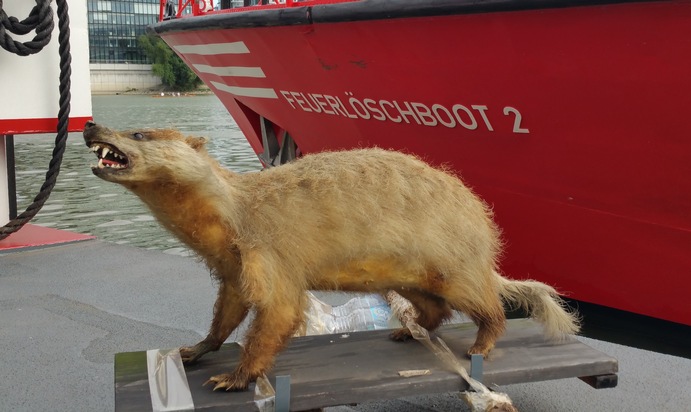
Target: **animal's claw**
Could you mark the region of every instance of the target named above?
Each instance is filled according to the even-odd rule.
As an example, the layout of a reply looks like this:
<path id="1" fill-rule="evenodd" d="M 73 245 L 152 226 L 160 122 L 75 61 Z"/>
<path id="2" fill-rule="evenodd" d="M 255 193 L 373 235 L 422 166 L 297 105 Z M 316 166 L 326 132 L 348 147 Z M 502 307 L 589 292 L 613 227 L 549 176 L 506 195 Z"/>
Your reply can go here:
<path id="1" fill-rule="evenodd" d="M 194 350 L 194 347 L 181 347 L 179 350 L 181 357 L 183 363 L 187 364 L 191 364 L 195 362 L 200 358 L 202 354 Z"/>
<path id="2" fill-rule="evenodd" d="M 244 377 L 240 376 L 236 373 L 232 374 L 224 374 L 212 376 L 202 385 L 206 386 L 208 384 L 215 384 L 213 390 L 215 391 L 221 389 L 228 391 L 239 391 L 247 389 L 249 382 L 249 378 Z"/>
<path id="3" fill-rule="evenodd" d="M 467 356 L 470 357 L 475 354 L 481 354 L 484 359 L 488 359 L 489 354 L 493 346 L 482 345 L 478 345 L 476 342 L 467 352 Z"/>
<path id="4" fill-rule="evenodd" d="M 183 347 L 179 348 L 180 355 L 183 363 L 186 364 L 191 364 L 195 362 L 205 354 L 211 351 L 217 350 L 219 345 L 214 345 L 204 340 L 195 345 L 191 347 Z"/>
<path id="5" fill-rule="evenodd" d="M 407 328 L 400 328 L 393 331 L 389 334 L 389 338 L 392 340 L 400 342 L 404 342 L 412 338 L 411 331 Z"/>

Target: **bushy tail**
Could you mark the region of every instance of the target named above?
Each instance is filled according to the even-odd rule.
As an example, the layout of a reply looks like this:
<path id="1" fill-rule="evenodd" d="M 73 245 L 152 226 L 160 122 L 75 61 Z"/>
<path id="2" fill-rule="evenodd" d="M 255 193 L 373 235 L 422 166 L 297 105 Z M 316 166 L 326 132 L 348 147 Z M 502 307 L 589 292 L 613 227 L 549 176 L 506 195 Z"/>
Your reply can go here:
<path id="1" fill-rule="evenodd" d="M 576 334 L 580 328 L 580 320 L 576 314 L 569 311 L 566 304 L 559 296 L 555 289 L 543 283 L 529 280 L 521 281 L 507 279 L 494 272 L 500 286 L 500 295 L 503 300 L 514 308 L 521 308 L 538 321 L 543 324 L 547 337 L 554 340 L 562 339 L 568 334 Z"/>

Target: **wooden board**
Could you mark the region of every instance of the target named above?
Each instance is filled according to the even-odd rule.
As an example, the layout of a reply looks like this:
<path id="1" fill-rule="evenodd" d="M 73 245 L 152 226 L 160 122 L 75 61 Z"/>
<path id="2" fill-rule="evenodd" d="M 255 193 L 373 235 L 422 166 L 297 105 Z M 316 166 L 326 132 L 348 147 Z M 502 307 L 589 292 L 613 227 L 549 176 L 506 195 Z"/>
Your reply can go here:
<path id="1" fill-rule="evenodd" d="M 405 396 L 461 391 L 467 389 L 467 384 L 417 341 L 395 342 L 388 339 L 388 331 L 373 331 L 334 335 L 326 335 L 295 338 L 279 356 L 269 377 L 273 384 L 275 375 L 290 375 L 290 410 L 305 410 L 329 406 L 399 398 Z M 486 386 L 578 377 L 613 376 L 618 370 L 618 361 L 572 338 L 560 343 L 545 341 L 540 326 L 530 319 L 509 320 L 507 331 L 483 366 L 484 372 L 482 381 Z M 201 386 L 211 375 L 230 372 L 237 362 L 241 349 L 237 343 L 225 344 L 219 352 L 208 354 L 196 364 L 185 368 L 196 410 L 211 411 L 215 410 L 256 411 L 253 390 L 237 393 L 212 391 L 210 386 Z M 119 353 L 115 357 L 115 411 L 139 411 L 151 408 L 146 365 L 146 352 Z M 437 333 L 458 356 L 466 369 L 470 370 L 470 361 L 463 355 L 475 338 L 476 328 L 473 324 L 445 325 Z M 399 375 L 400 370 L 430 369 L 429 375 L 404 378 Z"/>

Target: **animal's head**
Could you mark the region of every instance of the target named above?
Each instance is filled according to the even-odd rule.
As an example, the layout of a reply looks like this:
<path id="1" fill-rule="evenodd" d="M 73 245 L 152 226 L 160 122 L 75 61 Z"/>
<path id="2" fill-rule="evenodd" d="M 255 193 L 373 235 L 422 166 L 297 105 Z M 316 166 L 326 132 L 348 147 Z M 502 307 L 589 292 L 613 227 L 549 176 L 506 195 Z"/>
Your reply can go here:
<path id="1" fill-rule="evenodd" d="M 85 126 L 83 134 L 86 144 L 98 156 L 98 164 L 92 167 L 92 173 L 105 180 L 128 185 L 140 183 L 163 182 L 168 179 L 179 181 L 192 181 L 206 172 L 208 167 L 208 156 L 205 149 L 206 138 L 185 136 L 175 130 L 165 129 L 154 129 L 115 131 L 90 121 Z"/>

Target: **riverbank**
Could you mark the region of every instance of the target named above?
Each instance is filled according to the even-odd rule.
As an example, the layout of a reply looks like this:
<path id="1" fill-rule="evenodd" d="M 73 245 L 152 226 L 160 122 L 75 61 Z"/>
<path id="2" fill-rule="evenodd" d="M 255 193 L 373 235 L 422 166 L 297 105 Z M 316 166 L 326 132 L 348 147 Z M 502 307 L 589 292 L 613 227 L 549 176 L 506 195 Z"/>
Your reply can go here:
<path id="1" fill-rule="evenodd" d="M 213 93 L 207 86 L 203 85 L 192 91 L 185 91 L 173 90 L 166 86 L 161 85 L 154 87 L 137 89 L 136 87 L 125 91 L 115 92 L 92 92 L 92 96 L 117 95 L 149 95 L 153 97 L 176 97 L 199 96 L 213 95 Z"/>

